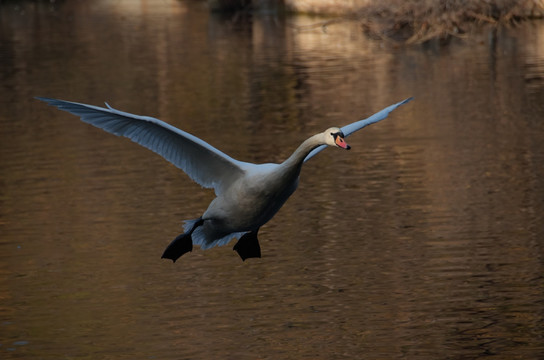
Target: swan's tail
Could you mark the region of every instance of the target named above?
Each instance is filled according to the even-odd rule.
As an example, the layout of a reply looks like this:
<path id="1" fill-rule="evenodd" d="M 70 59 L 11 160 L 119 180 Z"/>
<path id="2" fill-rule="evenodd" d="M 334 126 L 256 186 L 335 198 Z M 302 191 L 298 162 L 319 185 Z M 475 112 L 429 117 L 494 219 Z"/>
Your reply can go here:
<path id="1" fill-rule="evenodd" d="M 231 233 L 224 236 L 215 234 L 211 234 L 206 231 L 206 227 L 202 226 L 205 221 L 201 218 L 197 219 L 187 220 L 184 223 L 184 233 L 179 235 L 171 242 L 165 250 L 161 258 L 171 259 L 174 262 L 185 253 L 192 251 L 194 245 L 199 245 L 201 249 L 208 249 L 215 246 L 224 246 L 234 238 L 239 239 L 247 232 L 241 232 Z"/>
<path id="2" fill-rule="evenodd" d="M 222 246 L 227 244 L 234 238 L 238 239 L 247 232 L 238 232 L 227 234 L 218 234 L 205 226 L 201 226 L 194 228 L 196 223 L 201 219 L 185 220 L 184 223 L 184 227 L 185 233 L 193 229 L 192 236 L 192 244 L 200 246 L 200 248 L 204 250 L 217 246 Z"/>

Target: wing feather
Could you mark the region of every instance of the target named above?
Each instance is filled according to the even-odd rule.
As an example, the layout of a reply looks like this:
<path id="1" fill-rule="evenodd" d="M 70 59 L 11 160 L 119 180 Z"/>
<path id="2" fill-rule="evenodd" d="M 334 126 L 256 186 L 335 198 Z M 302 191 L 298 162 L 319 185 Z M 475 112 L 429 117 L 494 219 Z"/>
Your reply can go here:
<path id="1" fill-rule="evenodd" d="M 369 125 L 385 119 L 389 114 L 391 112 L 401 105 L 405 104 L 413 99 L 413 96 L 395 104 L 389 106 L 382 110 L 367 118 L 347 125 L 341 128 L 342 132 L 343 132 L 345 137 L 347 137 L 353 133 Z M 304 160 L 305 163 L 307 161 L 318 153 L 325 149 L 328 145 L 321 145 L 309 153 Z"/>
<path id="2" fill-rule="evenodd" d="M 139 144 L 155 152 L 182 170 L 193 180 L 204 187 L 213 188 L 218 195 L 227 188 L 234 181 L 244 174 L 244 163 L 234 159 L 200 139 L 188 133 L 155 118 L 136 115 L 114 109 L 106 103 L 107 108 L 68 101 L 40 97 L 36 98 L 51 105 L 80 117 L 82 121 L 95 126 L 115 135 L 126 137 Z"/>

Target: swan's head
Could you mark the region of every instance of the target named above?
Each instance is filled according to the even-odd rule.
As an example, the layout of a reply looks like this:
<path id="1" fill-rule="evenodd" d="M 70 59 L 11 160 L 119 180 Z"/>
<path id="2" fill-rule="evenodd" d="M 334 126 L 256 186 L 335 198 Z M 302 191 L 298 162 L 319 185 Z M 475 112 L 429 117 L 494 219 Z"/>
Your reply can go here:
<path id="1" fill-rule="evenodd" d="M 335 146 L 344 149 L 349 150 L 351 147 L 345 142 L 344 138 L 344 134 L 340 129 L 336 127 L 333 127 L 328 129 L 324 132 L 326 144 L 330 146 Z"/>

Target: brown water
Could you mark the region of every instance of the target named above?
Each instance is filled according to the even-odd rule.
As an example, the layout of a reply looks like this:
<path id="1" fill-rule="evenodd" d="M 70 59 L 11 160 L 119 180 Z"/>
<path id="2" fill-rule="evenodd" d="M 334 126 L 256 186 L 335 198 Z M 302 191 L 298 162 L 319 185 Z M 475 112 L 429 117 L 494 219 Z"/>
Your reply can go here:
<path id="1" fill-rule="evenodd" d="M 292 26 L 313 23 L 315 19 L 260 14 L 253 16 L 211 16 L 201 1 L 75 1 L 56 2 L 0 2 L 0 359 L 544 359 L 544 23 L 532 22 L 515 29 L 487 30 L 469 40 L 410 48 L 396 48 L 364 37 L 355 24 L 336 24 L 326 30 L 299 31 Z M 122 110 L 158 117 L 191 132 L 239 159 L 258 162 L 281 161 L 305 138 L 332 125 L 345 125 L 412 95 L 416 100 L 394 112 L 388 119 L 349 138 L 352 152 L 326 150 L 304 166 L 300 188 L 260 234 L 263 257 L 242 262 L 229 246 L 186 254 L 176 264 L 159 259 L 165 246 L 181 231 L 181 220 L 199 216 L 213 197 L 156 154 L 80 122 L 77 118 L 32 99 L 38 95 L 98 104 L 105 101 Z"/>

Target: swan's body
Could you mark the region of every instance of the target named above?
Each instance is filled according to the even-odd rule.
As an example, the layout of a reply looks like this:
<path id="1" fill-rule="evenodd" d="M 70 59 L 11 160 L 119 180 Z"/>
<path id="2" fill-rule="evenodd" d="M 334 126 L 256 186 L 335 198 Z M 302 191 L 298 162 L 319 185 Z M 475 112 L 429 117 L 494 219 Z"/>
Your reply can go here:
<path id="1" fill-rule="evenodd" d="M 272 218 L 296 189 L 303 163 L 328 146 L 334 146 L 346 149 L 350 148 L 343 138 L 368 125 L 386 118 L 390 112 L 399 106 L 411 100 L 411 98 L 390 106 L 367 119 L 358 121 L 341 128 L 334 127 L 309 138 L 300 145 L 290 157 L 280 164 L 255 164 L 236 160 L 196 137 L 155 118 L 140 116 L 116 110 L 110 107 L 106 108 L 54 99 L 37 98 L 80 117 L 83 121 L 119 136 L 125 136 L 159 154 L 185 172 L 198 184 L 215 190 L 216 197 L 199 219 L 185 221 L 185 232 L 177 237 L 165 250 L 163 257 L 174 261 L 186 252 L 191 250 L 194 243 L 203 249 L 227 244 L 232 238 L 240 239 L 234 248 L 244 260 L 250 257 L 260 257 L 260 249 L 257 238 L 258 229 Z"/>

